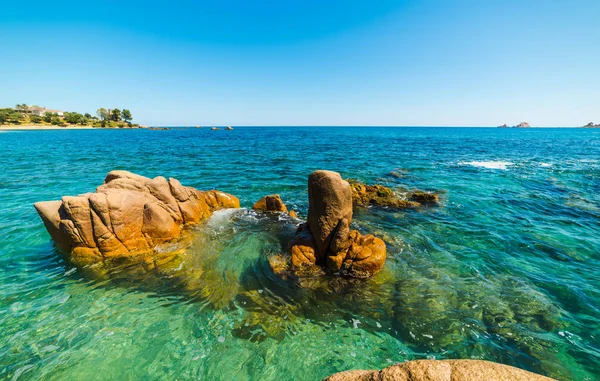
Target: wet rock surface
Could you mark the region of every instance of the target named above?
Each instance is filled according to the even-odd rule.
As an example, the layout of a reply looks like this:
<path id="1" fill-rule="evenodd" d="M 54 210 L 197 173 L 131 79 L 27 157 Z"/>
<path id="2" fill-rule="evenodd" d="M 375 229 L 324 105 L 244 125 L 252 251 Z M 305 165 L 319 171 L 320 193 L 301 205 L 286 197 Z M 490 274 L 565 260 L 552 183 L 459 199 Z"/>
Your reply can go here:
<path id="1" fill-rule="evenodd" d="M 283 202 L 279 194 L 275 194 L 273 195 L 268 195 L 263 197 L 253 205 L 253 209 L 258 211 L 279 212 L 289 212 L 286 206 Z"/>
<path id="2" fill-rule="evenodd" d="M 289 244 L 288 250 L 290 266 L 281 266 L 285 261 L 285 256 L 280 256 L 272 260 L 271 264 L 275 272 L 285 277 L 291 272 L 298 276 L 303 276 L 319 274 L 322 268 L 329 272 L 359 278 L 367 278 L 380 271 L 384 267 L 386 256 L 386 247 L 384 242 L 380 239 L 371 235 L 363 235 L 355 230 L 350 230 L 350 224 L 352 220 L 352 191 L 349 183 L 343 180 L 339 174 L 335 172 L 319 170 L 310 174 L 308 182 L 309 203 L 308 222 L 299 226 L 294 237 Z"/>
<path id="3" fill-rule="evenodd" d="M 418 190 L 412 191 L 406 193 L 406 198 L 401 197 L 392 189 L 383 185 L 376 184 L 372 185 L 367 185 L 355 180 L 349 180 L 352 192 L 352 197 L 353 205 L 360 207 L 377 206 L 395 208 L 415 208 L 427 205 L 435 205 L 439 203 L 439 199 L 437 194 Z"/>
<path id="4" fill-rule="evenodd" d="M 509 381 L 553 381 L 553 379 L 510 366 L 481 360 L 417 360 L 391 366 L 380 371 L 372 371 L 356 370 L 338 373 L 327 378 L 323 381 L 378 381 L 382 380 L 391 381 Z"/>
<path id="5" fill-rule="evenodd" d="M 165 246 L 183 238 L 183 227 L 199 223 L 209 217 L 213 211 L 226 208 L 239 208 L 239 200 L 234 196 L 215 190 L 201 192 L 191 187 L 184 187 L 177 179 L 158 177 L 151 179 L 125 171 L 112 171 L 106 177 L 103 185 L 99 186 L 94 193 L 89 193 L 77 196 L 64 196 L 61 201 L 38 202 L 34 205 L 44 224 L 57 246 L 67 257 L 68 261 L 79 267 L 91 266 L 97 264 L 132 262 L 142 262 L 150 270 L 158 265 L 157 258 L 162 257 L 159 262 L 163 262 L 167 251 L 176 251 Z"/>

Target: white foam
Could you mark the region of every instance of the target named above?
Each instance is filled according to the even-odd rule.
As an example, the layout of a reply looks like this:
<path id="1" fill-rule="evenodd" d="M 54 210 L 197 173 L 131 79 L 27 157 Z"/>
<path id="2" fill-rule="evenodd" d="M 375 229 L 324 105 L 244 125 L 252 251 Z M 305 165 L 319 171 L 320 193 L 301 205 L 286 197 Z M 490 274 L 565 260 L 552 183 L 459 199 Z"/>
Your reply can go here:
<path id="1" fill-rule="evenodd" d="M 214 212 L 208 220 L 207 225 L 213 228 L 221 228 L 228 224 L 231 220 L 232 216 L 241 209 L 221 209 L 223 210 L 218 210 Z"/>
<path id="2" fill-rule="evenodd" d="M 549 163 L 540 163 L 540 166 L 543 167 L 550 167 L 553 165 Z"/>
<path id="3" fill-rule="evenodd" d="M 514 163 L 503 161 L 474 161 L 470 162 L 461 162 L 460 164 L 491 169 L 499 169 L 506 170 L 508 166 L 514 165 Z"/>

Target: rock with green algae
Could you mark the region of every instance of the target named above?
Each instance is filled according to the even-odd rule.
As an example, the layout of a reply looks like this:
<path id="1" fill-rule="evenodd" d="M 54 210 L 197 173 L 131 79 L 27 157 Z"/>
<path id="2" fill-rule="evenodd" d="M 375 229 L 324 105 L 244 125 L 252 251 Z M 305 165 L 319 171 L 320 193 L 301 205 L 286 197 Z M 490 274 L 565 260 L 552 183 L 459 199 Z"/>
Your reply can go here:
<path id="1" fill-rule="evenodd" d="M 390 188 L 379 184 L 370 185 L 364 184 L 356 180 L 348 180 L 351 186 L 353 206 L 365 207 L 370 206 L 378 206 L 394 208 L 414 208 L 426 205 L 434 205 L 439 203 L 439 199 L 438 194 L 417 190 L 407 192 L 406 199 L 402 198 Z"/>

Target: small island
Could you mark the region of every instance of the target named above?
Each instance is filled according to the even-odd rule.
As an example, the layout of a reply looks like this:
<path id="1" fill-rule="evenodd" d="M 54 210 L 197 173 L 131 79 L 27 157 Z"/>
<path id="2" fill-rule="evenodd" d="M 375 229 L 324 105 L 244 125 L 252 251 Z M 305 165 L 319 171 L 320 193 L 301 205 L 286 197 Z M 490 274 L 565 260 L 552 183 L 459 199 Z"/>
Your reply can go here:
<path id="1" fill-rule="evenodd" d="M 594 122 L 589 122 L 588 124 L 582 127 L 583 128 L 600 128 L 600 124 L 594 124 Z"/>
<path id="2" fill-rule="evenodd" d="M 499 128 L 531 128 L 530 124 L 527 122 L 521 122 L 521 123 L 515 126 L 510 127 L 506 124 L 504 124 L 497 127 Z"/>
<path id="3" fill-rule="evenodd" d="M 112 109 L 99 108 L 94 116 L 89 113 L 82 114 L 77 112 L 73 112 L 51 109 L 35 105 L 29 106 L 26 104 L 17 104 L 15 108 L 0 108 L 0 126 L 17 127 L 75 127 L 82 128 L 86 127 L 93 128 L 140 128 L 140 125 L 132 123 L 133 117 L 129 110 L 116 108 Z"/>

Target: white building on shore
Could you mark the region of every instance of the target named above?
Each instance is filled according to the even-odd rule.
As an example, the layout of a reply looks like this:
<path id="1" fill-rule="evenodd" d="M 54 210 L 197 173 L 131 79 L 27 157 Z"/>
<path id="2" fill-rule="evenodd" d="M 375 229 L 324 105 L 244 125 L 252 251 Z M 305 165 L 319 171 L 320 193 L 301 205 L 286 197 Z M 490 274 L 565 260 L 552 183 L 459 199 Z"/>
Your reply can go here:
<path id="1" fill-rule="evenodd" d="M 46 109 L 48 108 L 37 106 L 29 106 L 28 109 L 29 111 L 32 115 L 43 116 L 48 112 L 54 114 L 54 113 L 58 115 L 59 116 L 63 116 L 64 112 L 60 110 Z"/>

